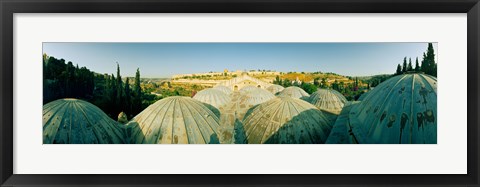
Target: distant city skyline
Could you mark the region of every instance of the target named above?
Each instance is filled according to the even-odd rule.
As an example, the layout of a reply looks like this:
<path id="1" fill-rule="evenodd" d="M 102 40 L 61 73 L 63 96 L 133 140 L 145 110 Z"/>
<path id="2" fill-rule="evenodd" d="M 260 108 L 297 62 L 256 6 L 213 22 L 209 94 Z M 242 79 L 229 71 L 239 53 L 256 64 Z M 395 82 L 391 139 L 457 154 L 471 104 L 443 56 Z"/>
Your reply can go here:
<path id="1" fill-rule="evenodd" d="M 86 67 L 98 73 L 116 73 L 116 62 L 120 64 L 122 76 L 133 77 L 138 67 L 143 78 L 168 78 L 176 74 L 185 74 L 213 72 L 223 72 L 224 68 L 230 71 L 243 70 L 271 70 L 281 72 L 289 72 L 293 71 L 302 72 L 331 72 L 348 76 L 365 76 L 381 74 L 390 74 L 394 73 L 398 64 L 402 64 L 405 56 L 412 59 L 412 65 L 415 66 L 415 58 L 418 57 L 421 64 L 423 54 L 427 49 L 428 43 L 77 43 L 43 43 L 43 52 L 50 56 L 68 61 L 81 67 Z M 436 59 L 438 59 L 438 50 L 437 43 L 433 43 Z"/>

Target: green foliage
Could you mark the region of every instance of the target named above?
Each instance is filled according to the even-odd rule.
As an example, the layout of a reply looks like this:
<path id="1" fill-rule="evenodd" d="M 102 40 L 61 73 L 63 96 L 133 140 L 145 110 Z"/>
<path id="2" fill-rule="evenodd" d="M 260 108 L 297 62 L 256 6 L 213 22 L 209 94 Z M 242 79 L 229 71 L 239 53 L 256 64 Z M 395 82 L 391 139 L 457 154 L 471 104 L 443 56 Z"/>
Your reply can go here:
<path id="1" fill-rule="evenodd" d="M 402 68 L 400 64 L 398 64 L 397 69 L 395 74 L 398 75 L 402 74 Z"/>
<path id="2" fill-rule="evenodd" d="M 123 108 L 124 108 L 124 112 L 128 115 L 132 115 L 132 100 L 129 82 L 129 78 L 127 77 L 126 79 L 124 92 L 125 98 L 125 104 Z"/>
<path id="3" fill-rule="evenodd" d="M 418 61 L 418 56 L 416 59 L 415 70 L 414 68 L 415 72 L 419 72 L 420 70 L 419 62 Z"/>
<path id="4" fill-rule="evenodd" d="M 79 68 L 78 66 L 74 67 L 72 62 L 65 63 L 65 60 L 61 59 L 60 60 L 53 57 L 49 57 L 45 54 L 43 57 L 43 97 L 43 102 L 44 104 L 57 99 L 64 98 L 78 98 L 88 100 L 92 98 L 95 86 L 94 84 L 95 74 L 85 67 Z"/>
<path id="5" fill-rule="evenodd" d="M 405 58 L 404 58 L 402 67 L 399 63 L 397 66 L 397 69 L 395 75 L 399 75 L 410 71 L 418 72 L 422 72 L 426 74 L 431 75 L 436 77 L 437 75 L 437 65 L 435 61 L 435 55 L 433 45 L 432 43 L 429 43 L 427 48 L 427 52 L 423 54 L 423 58 L 420 66 L 417 56 L 415 63 L 415 68 L 413 68 L 411 58 L 409 58 L 409 63 L 407 64 L 406 56 Z"/>
<path id="6" fill-rule="evenodd" d="M 406 57 L 404 57 L 402 69 L 402 72 L 405 73 L 407 72 L 407 62 Z"/>
<path id="7" fill-rule="evenodd" d="M 409 58 L 409 62 L 407 67 L 407 71 L 413 71 L 412 62 L 411 58 Z"/>
<path id="8" fill-rule="evenodd" d="M 301 88 L 306 92 L 310 94 L 315 93 L 313 92 L 317 91 L 318 87 L 313 84 L 309 83 L 302 82 L 300 86 L 300 88 Z"/>
<path id="9" fill-rule="evenodd" d="M 328 88 L 327 84 L 327 80 L 325 77 L 323 78 L 322 79 L 320 87 L 323 88 Z"/>
<path id="10" fill-rule="evenodd" d="M 140 78 L 140 72 L 138 68 L 137 67 L 134 83 L 133 92 L 132 109 L 134 113 L 140 113 L 143 108 L 142 105 L 142 92 Z"/>
<path id="11" fill-rule="evenodd" d="M 427 52 L 423 54 L 423 58 L 421 67 L 421 71 L 425 73 L 426 74 L 431 75 L 436 77 L 437 75 L 437 65 L 435 61 L 435 55 L 433 45 L 432 43 L 429 43 L 427 48 Z"/>
<path id="12" fill-rule="evenodd" d="M 127 76 L 126 82 L 123 83 L 120 72 L 120 67 L 117 63 L 117 77 L 113 74 L 110 75 L 106 74 L 102 75 L 91 71 L 85 67 L 73 66 L 72 62 L 65 63 L 65 60 L 49 57 L 45 54 L 43 57 L 43 92 L 44 96 L 43 101 L 44 104 L 57 99 L 66 98 L 76 98 L 88 101 L 102 109 L 108 115 L 113 119 L 116 120 L 118 114 L 123 111 L 129 116 L 129 119 L 137 114 L 145 108 L 145 104 L 153 102 L 159 99 L 154 95 L 148 95 L 142 98 L 143 94 L 140 85 L 140 73 L 138 69 L 136 75 L 133 90 L 130 87 L 130 80 Z"/>
<path id="13" fill-rule="evenodd" d="M 388 79 L 392 77 L 392 75 L 377 75 L 375 76 L 374 76 L 367 80 L 364 81 L 368 84 L 370 85 L 368 86 L 375 87 L 379 84 Z"/>

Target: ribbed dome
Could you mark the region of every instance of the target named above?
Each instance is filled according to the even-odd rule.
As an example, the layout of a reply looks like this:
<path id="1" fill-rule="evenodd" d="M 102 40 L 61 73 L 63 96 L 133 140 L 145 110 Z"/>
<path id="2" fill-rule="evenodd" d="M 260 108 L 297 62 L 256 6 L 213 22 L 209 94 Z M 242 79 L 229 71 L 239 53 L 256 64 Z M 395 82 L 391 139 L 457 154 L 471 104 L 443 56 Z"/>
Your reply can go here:
<path id="1" fill-rule="evenodd" d="M 229 102 L 231 101 L 231 100 L 230 96 L 217 89 L 209 88 L 210 89 L 205 89 L 197 93 L 197 94 L 192 98 L 197 100 L 211 105 L 217 108 L 218 108 L 225 105 Z"/>
<path id="2" fill-rule="evenodd" d="M 281 96 L 287 96 L 295 98 L 302 98 L 300 99 L 308 98 L 310 95 L 302 89 L 298 87 L 294 86 L 290 86 L 281 91 L 278 95 Z"/>
<path id="3" fill-rule="evenodd" d="M 219 126 L 219 117 L 204 104 L 194 99 L 188 97 L 172 96 L 158 101 L 148 107 L 143 111 L 132 119 L 127 125 L 128 127 L 127 131 L 130 136 L 130 143 L 157 144 L 195 144 L 218 143 L 217 130 Z"/>
<path id="4" fill-rule="evenodd" d="M 285 89 L 283 88 L 285 87 L 278 85 L 275 84 L 270 86 L 265 90 L 267 90 L 273 94 L 276 94 L 281 91 Z"/>
<path id="5" fill-rule="evenodd" d="M 368 94 L 369 93 L 371 92 L 366 92 L 362 94 L 358 99 L 358 101 L 363 101 Z"/>
<path id="6" fill-rule="evenodd" d="M 125 138 L 124 129 L 117 122 L 110 118 L 100 109 L 94 105 L 82 100 L 74 99 L 59 99 L 46 104 L 43 107 L 43 143 L 47 144 L 120 144 L 125 143 L 124 138 Z"/>
<path id="7" fill-rule="evenodd" d="M 314 106 L 305 101 L 295 98 L 281 96 L 259 105 L 253 108 L 248 112 L 243 121 L 245 133 L 246 133 L 248 143 L 258 144 L 261 143 L 273 143 L 294 144 L 303 143 L 307 144 L 318 143 L 324 143 L 328 136 L 332 127 L 330 123 L 323 113 Z"/>
<path id="8" fill-rule="evenodd" d="M 262 88 L 257 88 L 259 87 L 248 85 L 250 86 L 246 86 L 240 89 L 239 91 L 243 93 L 244 93 L 254 90 L 260 89 Z"/>
<path id="9" fill-rule="evenodd" d="M 244 105 L 248 107 L 249 108 L 261 103 L 265 102 L 274 98 L 276 97 L 271 93 L 263 89 L 259 88 L 254 88 L 256 89 L 251 89 L 250 91 L 242 93 L 239 99 L 240 103 L 240 105 Z"/>
<path id="10" fill-rule="evenodd" d="M 228 95 L 232 93 L 232 90 L 228 87 L 220 85 L 218 86 L 213 87 L 213 89 L 215 89 L 219 90 Z"/>
<path id="11" fill-rule="evenodd" d="M 312 94 L 308 100 L 311 103 L 321 110 L 335 114 L 339 114 L 347 101 L 347 99 L 340 93 L 335 90 L 327 89 L 318 89 L 317 91 Z"/>
<path id="12" fill-rule="evenodd" d="M 349 115 L 349 122 L 352 127 L 353 133 L 359 143 L 387 143 L 391 144 L 404 143 L 437 143 L 437 78 L 423 74 L 406 74 L 396 76 L 387 80 L 379 85 L 367 95 L 359 104 L 353 105 Z"/>

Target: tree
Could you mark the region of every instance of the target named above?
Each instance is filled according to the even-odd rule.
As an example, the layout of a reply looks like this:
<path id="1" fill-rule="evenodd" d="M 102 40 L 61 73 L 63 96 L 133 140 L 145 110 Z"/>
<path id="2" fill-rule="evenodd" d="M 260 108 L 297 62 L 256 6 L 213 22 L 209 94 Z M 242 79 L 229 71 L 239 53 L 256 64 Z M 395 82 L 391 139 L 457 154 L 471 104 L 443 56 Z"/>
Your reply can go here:
<path id="1" fill-rule="evenodd" d="M 404 57 L 403 64 L 402 72 L 405 73 L 407 72 L 407 62 L 406 57 Z"/>
<path id="2" fill-rule="evenodd" d="M 427 63 L 425 62 L 426 56 L 425 52 L 424 51 L 423 56 L 420 67 L 422 72 L 424 72 L 425 73 L 427 69 Z"/>
<path id="3" fill-rule="evenodd" d="M 278 75 L 277 75 L 274 81 L 272 82 L 275 84 L 282 85 L 282 81 Z"/>
<path id="4" fill-rule="evenodd" d="M 327 83 L 327 79 L 324 77 L 323 76 L 321 83 L 321 88 L 328 88 Z"/>
<path id="5" fill-rule="evenodd" d="M 409 63 L 408 64 L 407 71 L 413 71 L 412 62 L 411 58 L 409 58 Z"/>
<path id="6" fill-rule="evenodd" d="M 131 106 L 135 109 L 134 112 L 136 114 L 140 112 L 142 108 L 142 94 L 140 82 L 140 72 L 138 68 L 137 67 L 136 76 L 135 74 L 134 89 L 133 88 L 134 93 L 133 106 Z"/>
<path id="7" fill-rule="evenodd" d="M 424 53 L 422 62 L 421 69 L 425 74 L 430 74 L 428 75 L 436 76 L 436 67 L 434 50 L 433 45 L 432 43 L 429 43 L 427 49 L 427 51 L 428 52 Z"/>
<path id="8" fill-rule="evenodd" d="M 428 45 L 426 58 L 428 69 L 429 70 L 427 74 L 434 76 L 436 76 L 436 68 L 435 57 L 433 45 L 434 44 L 430 43 Z"/>
<path id="9" fill-rule="evenodd" d="M 126 116 L 131 115 L 132 115 L 131 110 L 131 99 L 130 90 L 129 79 L 127 76 L 125 84 L 125 92 L 124 90 L 125 96 L 125 113 L 128 115 Z"/>
<path id="10" fill-rule="evenodd" d="M 418 57 L 416 57 L 415 71 L 415 72 L 419 72 L 420 70 L 418 59 Z"/>
<path id="11" fill-rule="evenodd" d="M 125 97 L 123 84 L 122 79 L 120 72 L 120 68 L 118 62 L 117 63 L 117 73 L 116 82 L 117 92 L 116 99 L 118 103 L 117 102 L 118 108 L 118 113 L 122 112 L 124 109 Z"/>
<path id="12" fill-rule="evenodd" d="M 290 80 L 289 79 L 285 79 L 281 82 L 283 82 L 283 86 L 286 87 L 292 86 L 292 84 Z"/>
<path id="13" fill-rule="evenodd" d="M 310 94 L 314 93 L 317 89 L 318 88 L 314 85 L 309 83 L 302 82 L 301 87 L 304 91 Z"/>
<path id="14" fill-rule="evenodd" d="M 397 65 L 396 75 L 398 75 L 402 74 L 402 68 L 400 64 Z"/>
<path id="15" fill-rule="evenodd" d="M 317 87 L 321 86 L 320 85 L 319 79 L 321 78 L 317 77 L 313 79 L 315 80 L 314 81 L 313 84 Z"/>
<path id="16" fill-rule="evenodd" d="M 118 109 L 117 100 L 117 85 L 116 80 L 114 74 L 111 74 L 110 80 L 109 93 L 109 100 L 110 106 L 109 104 L 110 110 L 110 115 L 113 117 L 115 117 L 116 110 Z"/>

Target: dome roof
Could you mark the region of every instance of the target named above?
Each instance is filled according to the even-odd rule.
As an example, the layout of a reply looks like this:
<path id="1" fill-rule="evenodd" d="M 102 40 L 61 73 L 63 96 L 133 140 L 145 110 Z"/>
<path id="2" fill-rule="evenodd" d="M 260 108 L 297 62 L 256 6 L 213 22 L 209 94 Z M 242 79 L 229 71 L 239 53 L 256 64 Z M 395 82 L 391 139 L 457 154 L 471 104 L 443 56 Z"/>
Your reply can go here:
<path id="1" fill-rule="evenodd" d="M 406 74 L 393 77 L 378 85 L 375 89 L 370 91 L 360 103 L 353 105 L 349 115 L 349 122 L 352 127 L 352 131 L 359 143 L 387 143 L 391 144 L 406 143 L 437 143 L 437 78 L 423 74 Z"/>
<path id="2" fill-rule="evenodd" d="M 261 103 L 265 102 L 271 99 L 275 98 L 275 96 L 271 93 L 263 89 L 257 88 L 253 89 L 250 90 L 250 91 L 242 93 L 239 98 L 239 104 L 247 106 L 249 108 Z"/>
<path id="3" fill-rule="evenodd" d="M 127 133 L 130 134 L 130 143 L 159 144 L 195 144 L 218 143 L 217 130 L 219 126 L 219 117 L 203 103 L 188 97 L 176 96 L 172 96 L 160 100 L 151 105 L 131 120 L 127 125 Z"/>
<path id="4" fill-rule="evenodd" d="M 335 90 L 329 89 L 319 89 L 311 95 L 308 100 L 311 103 L 321 110 L 335 114 L 339 114 L 347 101 L 347 99 L 340 93 Z"/>
<path id="5" fill-rule="evenodd" d="M 215 89 L 219 90 L 228 95 L 232 93 L 232 90 L 228 87 L 221 85 L 219 85 L 212 88 Z"/>
<path id="6" fill-rule="evenodd" d="M 361 95 L 360 96 L 358 99 L 358 101 L 363 101 L 368 94 L 369 93 L 371 92 L 366 92 Z"/>
<path id="7" fill-rule="evenodd" d="M 306 98 L 310 96 L 309 94 L 302 89 L 298 87 L 294 86 L 291 86 L 286 88 L 277 94 L 280 96 L 287 96 L 295 98 Z"/>
<path id="8" fill-rule="evenodd" d="M 272 85 L 265 89 L 267 90 L 273 94 L 276 94 L 281 91 L 284 90 L 284 87 L 279 85 L 273 84 L 275 85 Z"/>
<path id="9" fill-rule="evenodd" d="M 124 140 L 125 137 L 124 130 L 117 122 L 110 118 L 100 109 L 94 105 L 85 101 L 76 99 L 60 99 L 48 103 L 43 106 L 43 143 L 46 144 L 103 144 L 118 144 L 125 143 Z"/>
<path id="10" fill-rule="evenodd" d="M 330 123 L 323 113 L 314 106 L 305 101 L 295 98 L 281 96 L 259 105 L 249 110 L 243 121 L 244 128 L 248 143 L 258 144 L 261 143 L 280 143 L 293 144 L 304 143 L 308 144 L 317 143 L 324 143 L 328 136 L 332 127 Z"/>
<path id="11" fill-rule="evenodd" d="M 255 86 L 249 85 L 247 86 L 246 86 L 242 88 L 239 90 L 240 92 L 245 93 L 253 90 L 262 89 Z"/>
<path id="12" fill-rule="evenodd" d="M 196 95 L 192 98 L 197 100 L 211 105 L 217 108 L 218 108 L 227 104 L 227 103 L 231 101 L 231 100 L 230 96 L 219 90 L 211 88 L 208 89 L 205 89 L 197 93 Z"/>

